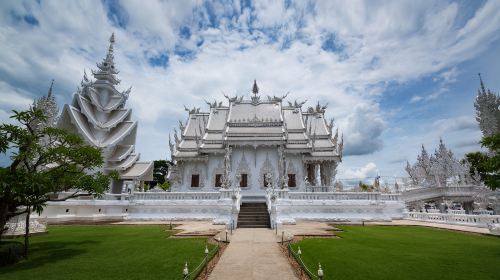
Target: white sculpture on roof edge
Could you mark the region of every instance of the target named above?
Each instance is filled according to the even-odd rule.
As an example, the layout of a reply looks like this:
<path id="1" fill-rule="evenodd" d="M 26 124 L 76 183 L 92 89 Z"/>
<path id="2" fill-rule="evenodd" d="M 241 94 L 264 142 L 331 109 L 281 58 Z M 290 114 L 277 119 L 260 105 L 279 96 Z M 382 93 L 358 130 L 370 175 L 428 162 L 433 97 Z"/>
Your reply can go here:
<path id="1" fill-rule="evenodd" d="M 124 180 L 135 181 L 129 185 L 134 187 L 138 181 L 152 181 L 153 162 L 138 162 L 140 154 L 135 152 L 136 133 L 138 124 L 131 119 L 132 110 L 124 107 L 132 88 L 120 92 L 115 88 L 121 81 L 115 76 L 120 72 L 115 68 L 114 57 L 114 47 L 115 39 L 113 33 L 109 39 L 110 44 L 106 56 L 101 63 L 97 63 L 97 70 L 92 70 L 93 80 L 88 78 L 85 72 L 81 85 L 74 94 L 72 103 L 64 106 L 58 125 L 81 135 L 86 141 L 95 146 L 101 148 L 104 161 L 103 171 L 108 172 L 112 170 L 119 171 L 120 179 L 113 182 L 112 193 L 120 193 L 127 190 L 123 189 Z"/>

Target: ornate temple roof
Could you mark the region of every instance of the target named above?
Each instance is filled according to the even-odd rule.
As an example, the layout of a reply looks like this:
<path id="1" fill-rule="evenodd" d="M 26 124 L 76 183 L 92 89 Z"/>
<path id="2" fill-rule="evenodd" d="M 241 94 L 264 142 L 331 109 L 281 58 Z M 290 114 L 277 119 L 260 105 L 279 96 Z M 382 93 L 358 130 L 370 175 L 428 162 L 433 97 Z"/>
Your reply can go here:
<path id="1" fill-rule="evenodd" d="M 179 121 L 180 136 L 174 131 L 174 142 L 170 139 L 169 143 L 173 160 L 204 159 L 206 155 L 214 153 L 223 153 L 226 146 L 285 146 L 285 152 L 301 154 L 309 159 L 328 160 L 337 161 L 341 160 L 343 143 L 338 143 L 338 131 L 333 135 L 333 119 L 328 124 L 324 117 L 326 106 L 309 107 L 305 112 L 301 108 L 304 103 L 295 102 L 284 105 L 284 97 L 268 96 L 266 100 L 262 99 L 258 94 L 259 89 L 255 80 L 252 89 L 252 95 L 250 99 L 239 96 L 232 97 L 226 96 L 228 104 L 216 101 L 212 103 L 206 102 L 210 107 L 209 112 L 203 112 L 198 108 L 186 109 L 189 113 L 186 123 Z"/>
<path id="2" fill-rule="evenodd" d="M 105 162 L 104 171 L 114 170 L 118 171 L 122 179 L 130 179 L 152 181 L 152 162 L 139 163 L 140 154 L 135 152 L 135 144 L 138 122 L 131 120 L 131 109 L 124 107 L 130 93 L 131 88 L 121 92 L 115 88 L 120 82 L 115 75 L 119 73 L 114 64 L 113 46 L 115 42 L 114 35 L 111 35 L 108 52 L 102 62 L 97 64 L 97 69 L 91 72 L 95 80 L 89 79 L 85 72 L 81 85 L 73 97 L 72 103 L 65 105 L 58 125 L 80 134 L 87 142 L 101 149 Z"/>

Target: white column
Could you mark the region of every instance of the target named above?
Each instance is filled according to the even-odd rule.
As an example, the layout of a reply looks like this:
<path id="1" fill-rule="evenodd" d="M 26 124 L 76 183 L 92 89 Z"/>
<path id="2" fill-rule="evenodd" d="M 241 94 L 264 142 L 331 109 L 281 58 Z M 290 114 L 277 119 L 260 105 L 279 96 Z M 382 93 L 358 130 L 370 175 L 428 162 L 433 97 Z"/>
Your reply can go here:
<path id="1" fill-rule="evenodd" d="M 321 166 L 318 162 L 315 166 L 316 176 L 315 181 L 316 179 L 316 186 L 321 186 Z"/>

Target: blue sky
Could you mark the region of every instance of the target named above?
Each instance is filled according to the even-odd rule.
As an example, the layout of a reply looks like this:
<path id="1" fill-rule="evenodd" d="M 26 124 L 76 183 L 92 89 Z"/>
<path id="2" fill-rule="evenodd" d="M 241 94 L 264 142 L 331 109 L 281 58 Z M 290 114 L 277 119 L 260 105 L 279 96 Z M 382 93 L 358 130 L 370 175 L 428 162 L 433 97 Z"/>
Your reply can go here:
<path id="1" fill-rule="evenodd" d="M 222 94 L 249 94 L 253 80 L 257 78 L 262 94 L 279 95 L 290 92 L 289 99 L 308 100 L 305 106 L 313 106 L 317 101 L 329 104 L 326 117 L 334 117 L 345 139 L 345 155 L 338 178 L 359 178 L 379 175 L 391 177 L 404 175 L 405 160 L 414 161 L 422 143 L 433 151 L 441 136 L 457 157 L 479 148 L 480 132 L 474 118 L 473 101 L 479 84 L 477 75 L 480 71 L 487 86 L 497 93 L 500 88 L 500 1 L 72 1 L 10 1 L 0 2 L 0 121 L 7 122 L 11 109 L 25 109 L 34 99 L 46 93 L 51 79 L 55 79 L 54 91 L 60 106 L 69 102 L 86 69 L 88 73 L 105 55 L 110 34 L 114 32 L 116 37 L 115 58 L 121 81 L 120 90 L 133 86 L 128 105 L 139 122 L 137 146 L 143 160 L 168 158 L 168 135 L 177 124 L 177 120 L 187 118 L 182 105 L 206 107 L 204 100 L 223 100 Z M 9 159 L 2 156 L 0 163 L 6 165 Z"/>

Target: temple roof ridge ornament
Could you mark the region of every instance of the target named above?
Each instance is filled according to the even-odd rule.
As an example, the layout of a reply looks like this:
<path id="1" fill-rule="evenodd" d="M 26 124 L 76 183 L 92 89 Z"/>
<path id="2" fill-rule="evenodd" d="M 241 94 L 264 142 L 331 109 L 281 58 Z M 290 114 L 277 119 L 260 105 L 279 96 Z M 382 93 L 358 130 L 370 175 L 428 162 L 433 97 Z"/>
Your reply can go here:
<path id="1" fill-rule="evenodd" d="M 309 108 L 308 106 L 307 112 L 313 114 L 324 114 L 326 110 L 327 109 L 328 103 L 322 106 L 321 104 L 320 106 L 319 100 L 317 104 L 315 107 L 310 106 Z"/>
<path id="2" fill-rule="evenodd" d="M 258 95 L 259 91 L 258 85 L 257 84 L 256 79 L 254 79 L 254 83 L 252 89 L 253 97 L 252 95 L 251 100 L 253 105 L 258 105 L 260 101 L 260 96 Z"/>
<path id="3" fill-rule="evenodd" d="M 301 108 L 307 101 L 307 99 L 302 102 L 297 102 L 297 99 L 295 99 L 294 103 L 293 103 L 289 101 L 286 102 L 288 102 L 288 106 L 290 107 Z"/>
<path id="4" fill-rule="evenodd" d="M 214 100 L 213 103 L 210 102 L 204 99 L 203 99 L 205 103 L 209 106 L 210 109 L 215 108 L 219 108 L 223 107 L 223 102 L 221 101 Z"/>
<path id="5" fill-rule="evenodd" d="M 190 113 L 188 114 L 195 114 L 200 113 L 200 108 L 198 107 L 194 107 L 191 109 L 190 109 L 184 105 L 185 112 L 186 111 Z"/>
<path id="6" fill-rule="evenodd" d="M 275 96 L 273 95 L 272 97 L 268 95 L 268 97 L 267 95 L 268 101 L 273 102 L 282 102 L 289 94 L 289 92 L 287 92 L 287 93 L 281 96 Z M 289 103 L 291 104 L 290 101 Z"/>

